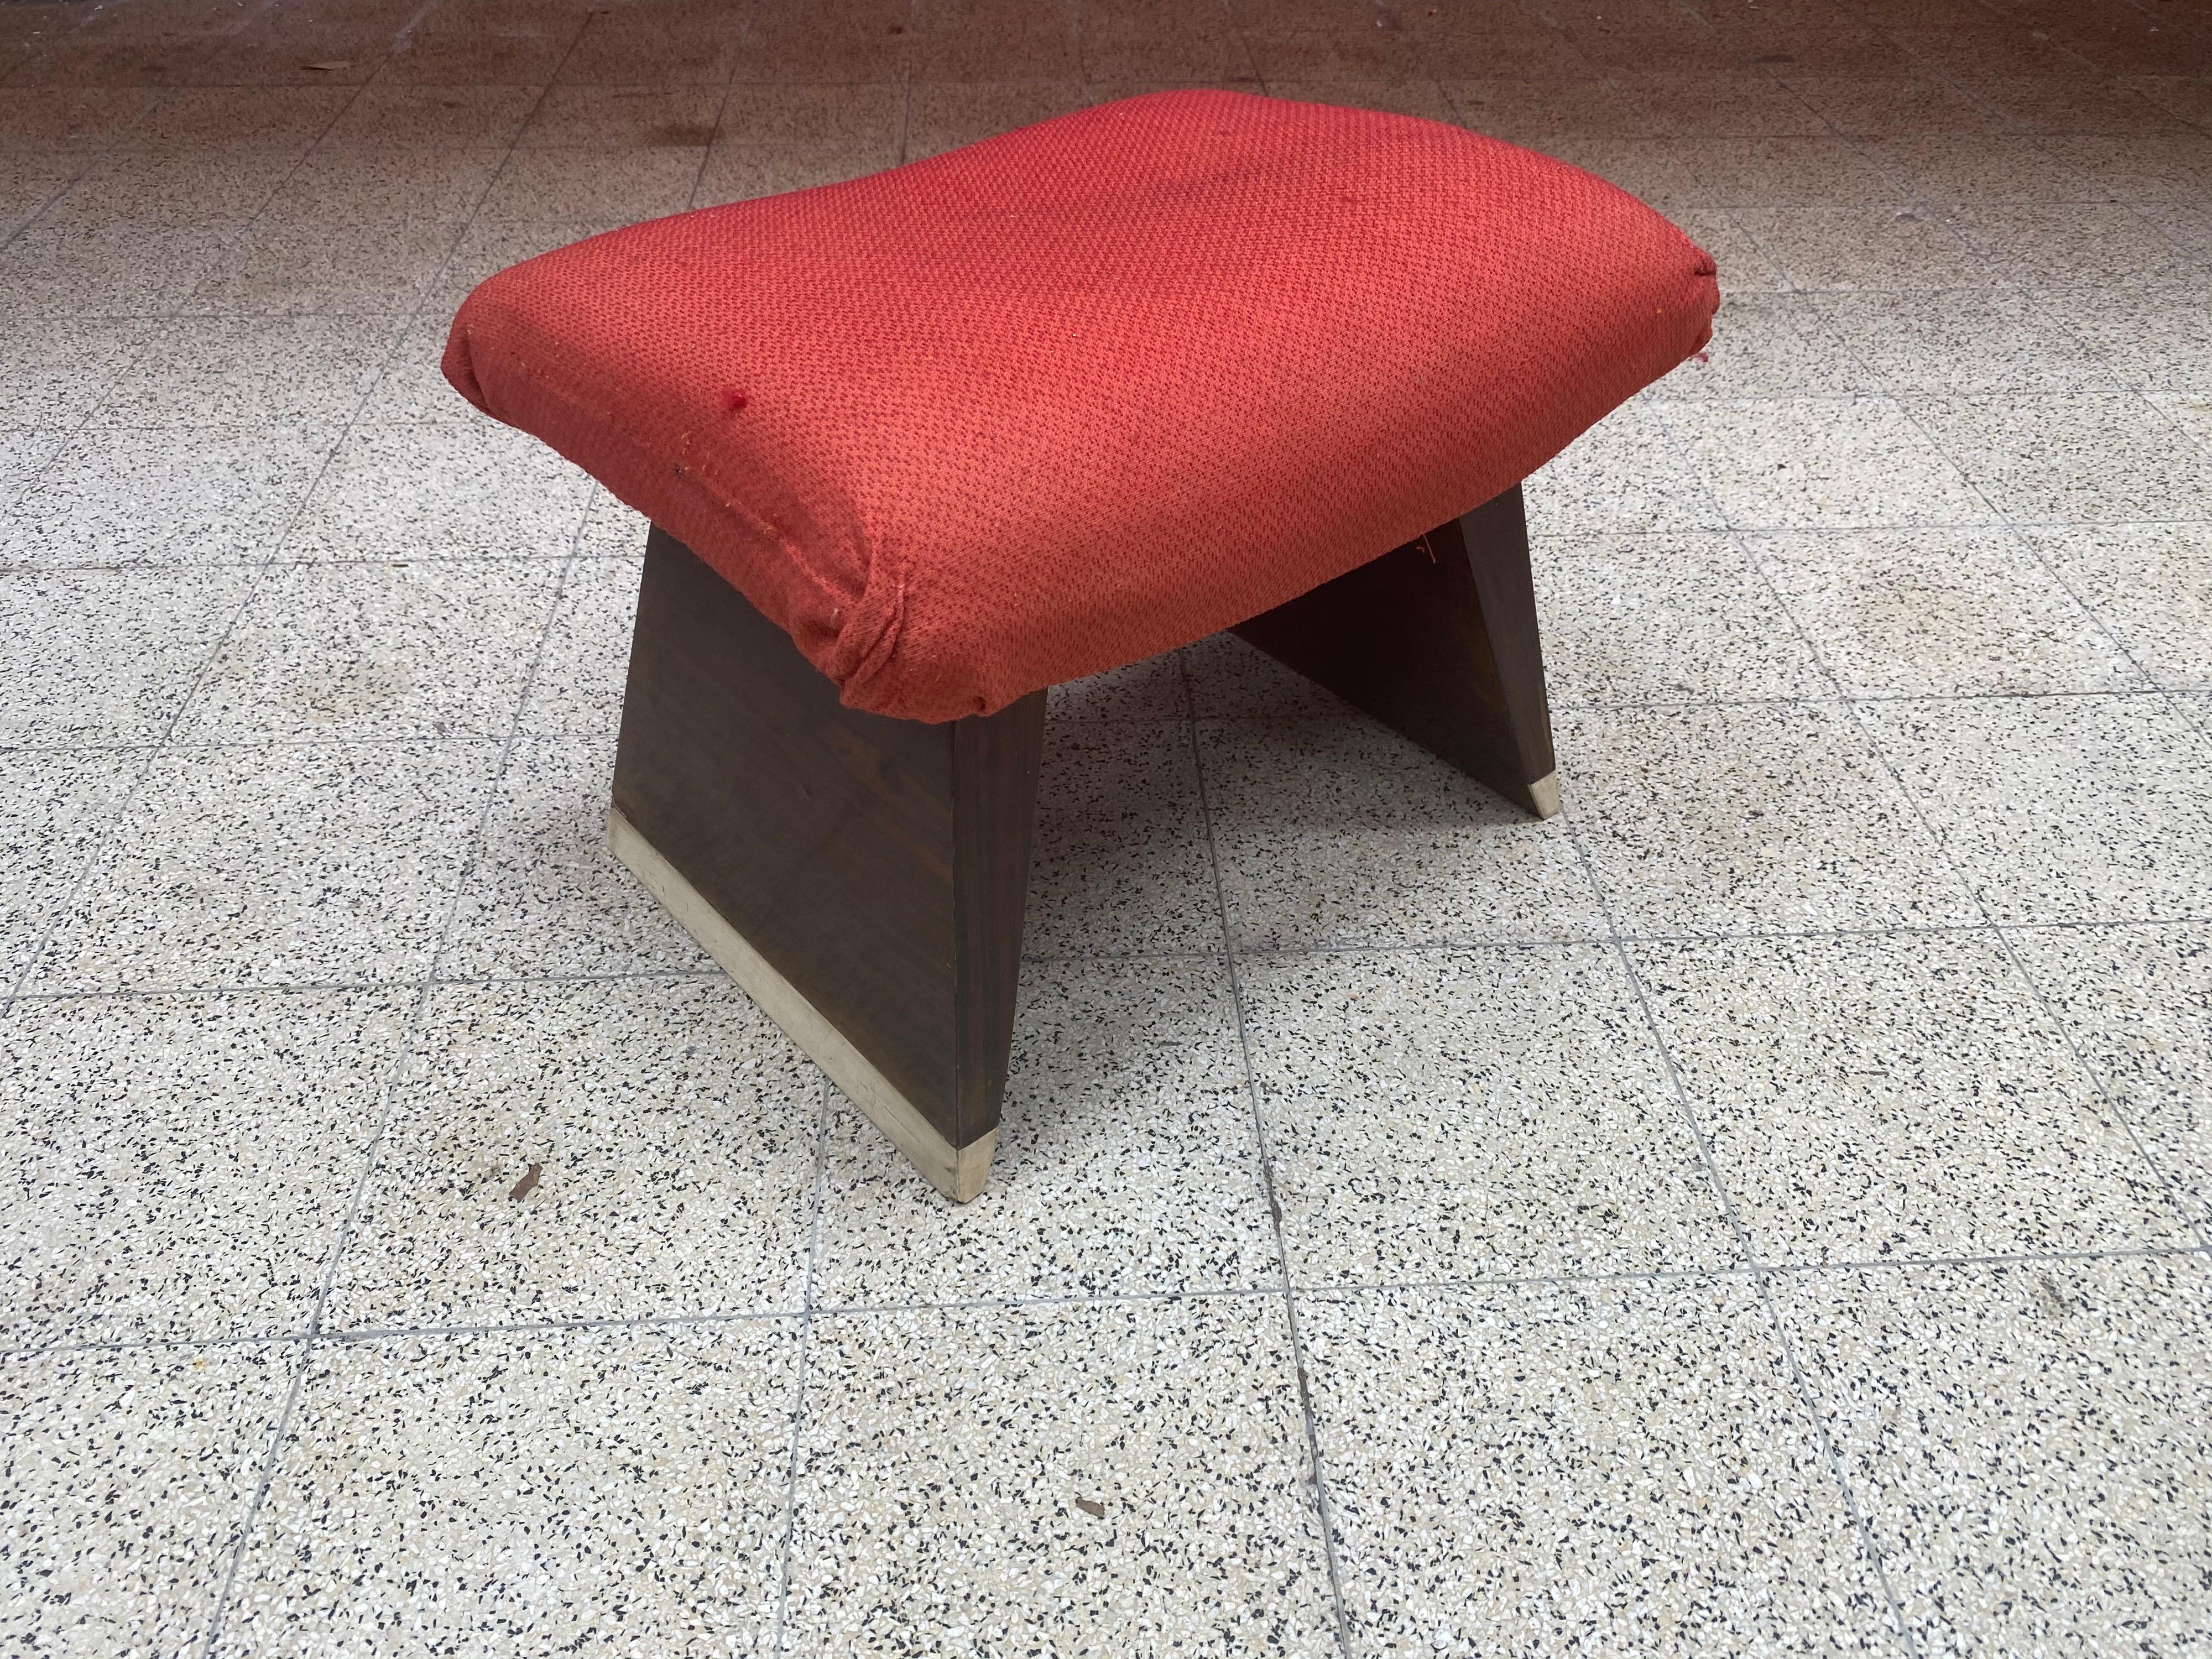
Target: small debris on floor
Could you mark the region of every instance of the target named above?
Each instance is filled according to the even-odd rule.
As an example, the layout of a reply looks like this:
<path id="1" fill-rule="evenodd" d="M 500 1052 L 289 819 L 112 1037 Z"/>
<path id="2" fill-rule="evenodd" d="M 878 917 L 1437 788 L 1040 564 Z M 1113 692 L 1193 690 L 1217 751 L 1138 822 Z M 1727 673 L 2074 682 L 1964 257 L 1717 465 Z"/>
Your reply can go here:
<path id="1" fill-rule="evenodd" d="M 526 1199 L 539 1182 L 543 1165 L 534 1162 L 528 1165 L 526 1174 L 514 1184 L 508 1194 L 510 1200 L 519 1202 Z"/>
<path id="2" fill-rule="evenodd" d="M 1079 1498 L 1074 1500 L 1076 1506 L 1095 1518 L 1103 1518 L 1106 1513 L 1106 1506 L 1103 1503 Z"/>

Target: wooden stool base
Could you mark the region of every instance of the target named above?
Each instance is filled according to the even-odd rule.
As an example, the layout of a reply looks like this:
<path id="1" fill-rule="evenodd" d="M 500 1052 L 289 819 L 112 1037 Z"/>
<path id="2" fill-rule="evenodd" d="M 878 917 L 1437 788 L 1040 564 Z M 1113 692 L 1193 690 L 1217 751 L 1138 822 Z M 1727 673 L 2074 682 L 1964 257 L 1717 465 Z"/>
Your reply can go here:
<path id="1" fill-rule="evenodd" d="M 607 838 L 611 849 L 689 934 L 945 1197 L 963 1204 L 981 1194 L 995 1143 L 995 1128 L 963 1147 L 954 1147 L 837 1026 L 749 944 L 617 808 L 610 811 Z"/>
<path id="2" fill-rule="evenodd" d="M 648 541 L 607 828 L 610 847 L 679 923 L 946 1198 L 963 1203 L 980 1194 L 989 1170 L 1009 1065 L 1045 700 L 1039 691 L 999 712 L 933 726 L 850 710 L 785 634 L 687 549 L 657 527 Z M 1237 627 L 1245 638 L 1539 815 L 1560 811 L 1518 489 L 1355 571 Z"/>

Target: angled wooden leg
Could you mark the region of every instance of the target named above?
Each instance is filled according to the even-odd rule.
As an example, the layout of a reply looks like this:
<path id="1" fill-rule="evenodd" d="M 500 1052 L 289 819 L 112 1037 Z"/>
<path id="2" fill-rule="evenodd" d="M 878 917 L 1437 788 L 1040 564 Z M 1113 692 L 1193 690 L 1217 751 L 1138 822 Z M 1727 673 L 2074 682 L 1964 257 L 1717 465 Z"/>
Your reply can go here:
<path id="1" fill-rule="evenodd" d="M 1483 506 L 1328 583 L 1236 627 L 1237 634 L 1534 813 L 1551 817 L 1560 809 L 1522 499 L 1517 485 Z"/>
<path id="2" fill-rule="evenodd" d="M 710 954 L 948 1198 L 964 1202 L 980 1194 L 988 1171 L 1008 1067 L 1045 703 L 1041 691 L 995 714 L 934 726 L 849 710 L 786 635 L 681 544 L 656 527 L 648 544 L 614 779 L 609 840 L 617 854 Z"/>

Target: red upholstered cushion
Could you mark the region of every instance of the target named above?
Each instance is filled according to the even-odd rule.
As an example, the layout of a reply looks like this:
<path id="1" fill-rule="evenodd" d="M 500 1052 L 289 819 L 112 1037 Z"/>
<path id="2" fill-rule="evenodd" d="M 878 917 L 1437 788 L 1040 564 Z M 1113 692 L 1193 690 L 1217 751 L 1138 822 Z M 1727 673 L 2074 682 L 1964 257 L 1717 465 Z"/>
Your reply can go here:
<path id="1" fill-rule="evenodd" d="M 528 260 L 484 282 L 455 319 L 445 373 L 482 410 L 541 437 L 697 552 L 783 627 L 854 707 L 933 721 L 996 708 L 1035 689 L 1182 646 L 1297 595 L 1480 503 L 1530 473 L 1606 412 L 1705 344 L 1717 298 L 1712 260 L 1653 210 L 1579 169 L 1453 127 L 1394 115 L 1196 90 L 1095 107 L 869 178 L 642 223 Z"/>

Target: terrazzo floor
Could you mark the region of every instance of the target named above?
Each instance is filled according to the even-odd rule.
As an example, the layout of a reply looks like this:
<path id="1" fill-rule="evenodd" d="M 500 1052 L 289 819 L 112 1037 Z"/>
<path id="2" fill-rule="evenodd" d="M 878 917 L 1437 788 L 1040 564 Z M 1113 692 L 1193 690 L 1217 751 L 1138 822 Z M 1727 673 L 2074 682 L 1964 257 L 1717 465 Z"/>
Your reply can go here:
<path id="1" fill-rule="evenodd" d="M 2212 1643 L 2212 21 L 2202 0 L 737 0 L 728 5 L 541 0 L 0 4 L 0 1651 L 32 1654 L 2206 1654 Z M 1103 97 L 1196 81 L 1451 118 L 1559 154 L 1644 194 L 1717 253 L 1727 295 L 1712 351 L 1619 411 L 1528 484 L 1566 815 L 1539 824 L 1227 640 L 1054 696 L 1013 1081 L 990 1190 L 965 1210 L 943 1205 L 616 867 L 599 842 L 643 526 L 548 452 L 474 415 L 435 375 L 445 321 L 475 281 L 520 257 L 629 220 L 868 171 Z"/>

